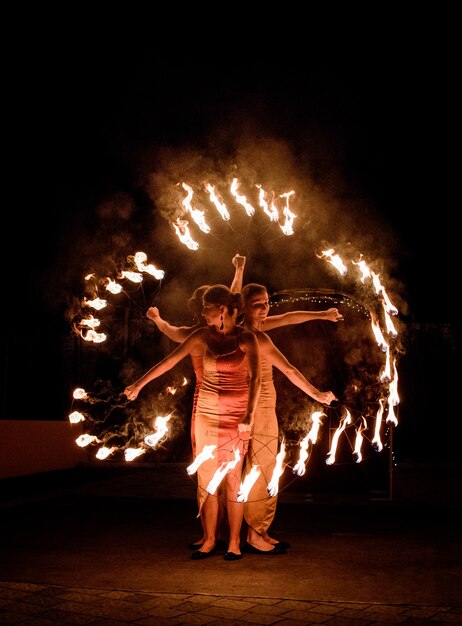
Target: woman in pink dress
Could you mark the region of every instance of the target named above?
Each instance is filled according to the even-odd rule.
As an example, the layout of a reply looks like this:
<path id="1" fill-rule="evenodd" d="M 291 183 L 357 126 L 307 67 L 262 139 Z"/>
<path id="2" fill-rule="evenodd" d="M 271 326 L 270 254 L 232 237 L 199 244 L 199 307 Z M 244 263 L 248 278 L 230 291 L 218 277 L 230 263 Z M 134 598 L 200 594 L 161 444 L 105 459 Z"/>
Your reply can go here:
<path id="1" fill-rule="evenodd" d="M 129 400 L 135 399 L 142 388 L 148 383 L 171 369 L 187 355 L 203 360 L 203 376 L 197 399 L 195 433 L 197 452 L 201 452 L 207 445 L 216 446 L 213 458 L 209 458 L 198 467 L 198 495 L 199 511 L 204 531 L 204 542 L 192 555 L 193 560 L 201 560 L 215 554 L 219 507 L 217 497 L 211 483 L 218 470 L 223 468 L 225 463 L 231 464 L 223 479 L 226 496 L 229 531 L 228 550 L 225 554 L 225 560 L 237 560 L 241 558 L 240 534 L 245 506 L 237 500 L 241 477 L 244 457 L 260 389 L 260 364 L 258 344 L 255 334 L 235 324 L 241 300 L 240 294 L 234 294 L 224 285 L 214 285 L 207 290 L 203 298 L 203 315 L 208 327 L 197 329 L 167 357 L 126 388 L 124 392 Z"/>

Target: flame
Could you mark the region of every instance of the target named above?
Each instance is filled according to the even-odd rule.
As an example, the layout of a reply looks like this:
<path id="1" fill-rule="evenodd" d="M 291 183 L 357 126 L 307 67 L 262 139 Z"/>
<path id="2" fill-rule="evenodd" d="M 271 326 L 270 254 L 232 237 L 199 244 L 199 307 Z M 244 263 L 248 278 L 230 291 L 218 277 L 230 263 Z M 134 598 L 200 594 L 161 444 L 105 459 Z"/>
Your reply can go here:
<path id="1" fill-rule="evenodd" d="M 362 261 L 362 254 L 360 255 L 360 259 L 358 262 L 352 261 L 352 264 L 358 266 L 362 276 L 361 278 L 361 282 L 364 283 L 365 279 L 371 277 L 371 271 L 363 259 Z"/>
<path id="2" fill-rule="evenodd" d="M 379 408 L 376 415 L 376 422 L 375 427 L 374 436 L 372 440 L 372 444 L 378 453 L 383 449 L 383 445 L 380 438 L 380 431 L 381 427 L 384 408 L 384 399 L 380 398 L 379 401 Z"/>
<path id="3" fill-rule="evenodd" d="M 386 362 L 383 370 L 380 376 L 380 381 L 383 382 L 387 382 L 391 381 L 391 363 L 390 348 L 391 347 L 387 346 L 386 353 Z"/>
<path id="4" fill-rule="evenodd" d="M 157 432 L 146 436 L 144 439 L 145 444 L 151 447 L 155 447 L 157 444 L 168 432 L 167 424 L 170 419 L 171 414 L 166 416 L 157 416 L 154 423 L 154 426 Z"/>
<path id="5" fill-rule="evenodd" d="M 384 309 L 385 325 L 386 323 L 387 332 L 392 335 L 393 338 L 395 338 L 399 335 L 393 323 L 389 313 L 385 304 L 385 302 L 381 302 Z"/>
<path id="6" fill-rule="evenodd" d="M 100 460 L 104 460 L 105 459 L 116 450 L 117 450 L 117 447 L 113 447 L 109 448 L 105 446 L 102 446 L 97 452 L 95 456 Z"/>
<path id="7" fill-rule="evenodd" d="M 176 223 L 173 224 L 176 233 L 181 242 L 182 243 L 192 250 L 196 250 L 199 248 L 199 244 L 192 239 L 188 225 L 188 221 L 178 218 Z"/>
<path id="8" fill-rule="evenodd" d="M 289 198 L 296 193 L 293 191 L 291 191 L 280 195 L 281 198 L 285 198 L 286 204 L 283 210 L 283 215 L 284 213 L 286 219 L 284 225 L 280 224 L 281 229 L 285 235 L 289 236 L 294 234 L 293 225 L 294 220 L 297 216 L 289 210 Z"/>
<path id="9" fill-rule="evenodd" d="M 146 264 L 147 259 L 147 255 L 143 252 L 137 252 L 134 256 L 134 260 L 136 265 L 139 272 L 144 272 L 149 274 L 153 276 L 157 279 L 160 280 L 164 278 L 165 272 L 162 270 L 157 269 L 154 265 L 150 264 Z"/>
<path id="10" fill-rule="evenodd" d="M 275 222 L 279 221 L 279 213 L 277 208 L 274 202 L 274 193 L 273 198 L 271 202 L 271 210 L 268 204 L 265 199 L 265 192 L 262 187 L 262 186 L 257 184 L 256 186 L 259 190 L 259 204 L 263 209 L 265 213 L 269 216 L 270 220 Z"/>
<path id="11" fill-rule="evenodd" d="M 93 308 L 97 310 L 99 310 L 106 307 L 107 305 L 107 300 L 98 298 L 96 298 L 92 300 L 88 300 L 84 297 L 82 304 L 84 306 L 88 306 Z"/>
<path id="12" fill-rule="evenodd" d="M 284 441 L 283 441 L 279 452 L 276 457 L 276 462 L 272 477 L 267 487 L 267 491 L 270 497 L 274 497 L 278 493 L 279 487 L 279 477 L 283 474 L 284 468 L 283 463 L 285 455 L 285 445 Z"/>
<path id="13" fill-rule="evenodd" d="M 92 328 L 92 329 L 96 328 L 101 325 L 99 324 L 101 323 L 99 319 L 93 317 L 91 314 L 89 318 L 83 318 L 80 322 L 81 325 L 87 327 Z"/>
<path id="14" fill-rule="evenodd" d="M 239 195 L 238 191 L 240 183 L 239 183 L 237 178 L 233 178 L 233 180 L 230 189 L 231 194 L 235 197 L 236 201 L 244 207 L 249 218 L 255 214 L 255 210 L 253 206 L 249 203 L 244 195 Z"/>
<path id="15" fill-rule="evenodd" d="M 260 475 L 261 475 L 261 471 L 257 465 L 253 465 L 250 471 L 247 475 L 244 480 L 241 484 L 237 497 L 237 502 L 246 502 L 248 498 L 249 493 L 251 489 Z"/>
<path id="16" fill-rule="evenodd" d="M 184 376 L 182 386 L 184 386 L 188 383 L 188 379 L 185 377 Z"/>
<path id="17" fill-rule="evenodd" d="M 334 266 L 341 275 L 341 276 L 345 276 L 347 272 L 347 268 L 341 259 L 338 254 L 334 254 L 335 250 L 332 248 L 326 251 L 322 251 L 321 255 L 316 255 L 320 258 L 324 258 L 330 263 Z"/>
<path id="18" fill-rule="evenodd" d="M 84 278 L 85 281 L 91 280 L 90 279 L 95 277 L 95 274 L 93 273 L 91 273 L 87 275 Z"/>
<path id="19" fill-rule="evenodd" d="M 338 442 L 340 435 L 345 429 L 347 424 L 351 424 L 351 413 L 347 410 L 346 414 L 341 419 L 338 427 L 335 432 L 333 436 L 331 447 L 327 455 L 326 464 L 331 465 L 335 463 L 335 458 Z"/>
<path id="20" fill-rule="evenodd" d="M 230 214 L 225 204 L 220 196 L 216 192 L 214 186 L 209 183 L 205 183 L 205 189 L 209 192 L 210 200 L 213 203 L 220 214 L 223 220 L 227 221 L 230 220 Z"/>
<path id="21" fill-rule="evenodd" d="M 83 414 L 77 411 L 73 411 L 69 416 L 69 422 L 75 424 L 85 420 L 85 418 Z"/>
<path id="22" fill-rule="evenodd" d="M 378 322 L 374 315 L 371 314 L 371 326 L 377 343 L 379 347 L 383 352 L 387 351 L 388 345 L 384 338 Z"/>
<path id="23" fill-rule="evenodd" d="M 326 415 L 322 411 L 317 411 L 312 413 L 311 417 L 312 421 L 312 425 L 310 430 L 303 440 L 300 443 L 300 454 L 297 462 L 293 469 L 293 473 L 301 476 L 305 474 L 306 468 L 306 462 L 309 455 L 308 451 L 309 441 L 313 446 L 316 442 L 320 425 L 320 420 L 321 416 Z"/>
<path id="24" fill-rule="evenodd" d="M 381 295 L 384 301 L 384 306 L 388 313 L 395 316 L 398 314 L 398 310 L 391 302 L 387 294 L 385 289 L 381 283 L 379 276 L 373 272 L 371 272 L 374 286 L 377 295 Z"/>
<path id="25" fill-rule="evenodd" d="M 125 461 L 129 462 L 140 456 L 146 452 L 147 451 L 143 448 L 129 448 L 125 449 L 124 454 Z"/>
<path id="26" fill-rule="evenodd" d="M 398 425 L 398 421 L 394 411 L 393 400 L 391 393 L 388 398 L 388 411 L 386 421 L 387 424 L 393 424 L 391 425 L 396 426 Z"/>
<path id="27" fill-rule="evenodd" d="M 83 434 L 80 436 L 75 440 L 78 446 L 83 447 L 85 447 L 91 443 L 95 441 L 96 442 L 100 442 L 100 441 L 96 436 L 85 434 Z"/>
<path id="28" fill-rule="evenodd" d="M 121 270 L 120 277 L 122 278 L 126 278 L 135 283 L 139 283 L 142 282 L 143 278 L 142 274 L 138 272 L 128 271 L 123 270 L 122 272 Z"/>
<path id="29" fill-rule="evenodd" d="M 107 339 L 107 335 L 104 333 L 98 333 L 95 331 L 90 329 L 85 335 L 84 335 L 82 331 L 80 333 L 81 337 L 86 341 L 90 341 L 95 343 L 99 343 L 103 342 Z"/>
<path id="30" fill-rule="evenodd" d="M 73 398 L 76 399 L 85 399 L 89 396 L 87 396 L 87 392 L 82 388 L 76 388 L 73 393 Z"/>
<path id="31" fill-rule="evenodd" d="M 121 292 L 122 290 L 122 286 L 114 281 L 108 277 L 106 277 L 107 282 L 106 286 L 106 290 L 107 290 L 113 294 L 117 294 Z"/>
<path id="32" fill-rule="evenodd" d="M 234 459 L 226 463 L 222 463 L 222 464 L 215 473 L 207 486 L 206 490 L 210 495 L 214 495 L 217 489 L 227 472 L 235 468 L 239 462 L 241 458 L 239 448 L 234 450 Z"/>
<path id="33" fill-rule="evenodd" d="M 192 464 L 189 465 L 186 469 L 187 473 L 190 475 L 194 474 L 203 462 L 207 460 L 215 458 L 213 452 L 217 446 L 211 444 L 209 445 L 205 445 L 202 451 L 197 455 Z"/>
<path id="34" fill-rule="evenodd" d="M 398 393 L 398 374 L 396 364 L 396 357 L 393 363 L 393 379 L 389 387 L 390 395 L 392 398 L 393 406 L 396 406 L 401 402 Z"/>
<path id="35" fill-rule="evenodd" d="M 183 205 L 187 213 L 189 213 L 195 222 L 204 233 L 208 234 L 211 230 L 205 220 L 205 212 L 193 208 L 191 202 L 193 195 L 193 191 L 190 186 L 183 182 L 181 184 L 183 188 L 187 191 L 187 196 L 182 202 Z"/>
<path id="36" fill-rule="evenodd" d="M 367 423 L 365 418 L 361 415 L 361 422 L 359 426 L 356 430 L 356 436 L 354 448 L 353 457 L 356 463 L 360 463 L 362 460 L 361 448 L 363 441 L 364 437 L 361 433 L 367 429 Z"/>

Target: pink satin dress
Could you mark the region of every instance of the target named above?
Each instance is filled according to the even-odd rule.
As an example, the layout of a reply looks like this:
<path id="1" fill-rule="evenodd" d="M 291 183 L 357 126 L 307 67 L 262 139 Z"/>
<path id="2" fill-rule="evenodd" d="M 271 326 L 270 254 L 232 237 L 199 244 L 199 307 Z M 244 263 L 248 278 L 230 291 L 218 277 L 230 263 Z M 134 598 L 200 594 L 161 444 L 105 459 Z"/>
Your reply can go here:
<path id="1" fill-rule="evenodd" d="M 206 461 L 197 469 L 199 513 L 208 496 L 207 487 L 218 469 L 225 463 L 235 459 L 234 451 L 238 449 L 243 460 L 247 446 L 249 433 L 239 433 L 238 426 L 246 414 L 249 389 L 248 359 L 245 353 L 240 348 L 236 337 L 237 347 L 227 354 L 214 354 L 207 345 L 204 353 L 202 378 L 199 388 L 195 410 L 195 434 L 196 454 L 200 453 L 206 445 L 215 445 L 214 458 Z"/>

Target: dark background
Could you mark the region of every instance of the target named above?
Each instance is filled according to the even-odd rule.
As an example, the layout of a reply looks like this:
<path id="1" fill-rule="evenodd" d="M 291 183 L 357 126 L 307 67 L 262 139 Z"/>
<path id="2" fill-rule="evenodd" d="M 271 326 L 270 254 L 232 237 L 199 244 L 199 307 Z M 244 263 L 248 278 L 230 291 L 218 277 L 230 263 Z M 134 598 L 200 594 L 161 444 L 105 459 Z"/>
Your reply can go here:
<path id="1" fill-rule="evenodd" d="M 181 247 L 163 216 L 162 177 L 196 170 L 228 173 L 234 164 L 239 172 L 272 182 L 280 170 L 311 202 L 312 215 L 302 226 L 288 255 L 287 239 L 271 241 L 259 228 L 239 251 L 249 256 L 245 280 L 266 283 L 271 291 L 303 287 L 342 287 L 337 277 L 321 266 L 314 255 L 322 240 L 377 260 L 400 311 L 401 348 L 400 381 L 402 397 L 399 450 L 402 459 L 443 460 L 454 451 L 460 426 L 456 421 L 457 294 L 454 266 L 457 235 L 453 215 L 457 201 L 450 184 L 454 170 L 447 144 L 453 135 L 454 108 L 450 75 L 450 51 L 444 45 L 436 52 L 423 35 L 398 27 L 378 39 L 372 31 L 362 45 L 350 46 L 347 39 L 325 42 L 324 48 L 299 45 L 274 55 L 240 50 L 226 59 L 213 47 L 202 56 L 187 48 L 174 62 L 168 48 L 148 43 L 145 37 L 124 40 L 116 33 L 59 31 L 31 44 L 9 91 L 14 149 L 12 154 L 14 194 L 8 212 L 11 225 L 5 230 L 6 262 L 13 275 L 4 275 L 7 321 L 3 324 L 5 346 L 2 412 L 3 419 L 68 419 L 71 390 L 78 385 L 92 386 L 96 377 L 110 380 L 116 391 L 171 347 L 143 320 L 145 307 L 155 303 L 171 322 L 189 323 L 183 305 L 193 288 L 205 282 L 230 282 L 235 241 L 225 237 L 195 254 Z M 140 248 L 167 274 L 160 288 L 155 281 L 122 302 L 112 313 L 117 334 L 111 354 L 106 347 L 87 346 L 72 332 L 70 311 L 85 287 L 82 278 L 87 272 L 111 270 Z M 152 191 L 152 173 L 158 186 Z"/>

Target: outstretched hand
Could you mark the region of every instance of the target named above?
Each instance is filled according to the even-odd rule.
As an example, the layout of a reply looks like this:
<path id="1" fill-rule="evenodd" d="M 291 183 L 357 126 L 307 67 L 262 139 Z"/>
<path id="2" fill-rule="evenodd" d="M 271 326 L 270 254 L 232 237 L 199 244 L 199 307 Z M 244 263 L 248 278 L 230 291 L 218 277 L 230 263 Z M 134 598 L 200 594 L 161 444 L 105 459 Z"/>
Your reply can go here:
<path id="1" fill-rule="evenodd" d="M 131 384 L 133 385 L 130 385 L 125 388 L 123 393 L 127 396 L 128 400 L 132 401 L 136 399 L 140 390 L 136 384 Z"/>
<path id="2" fill-rule="evenodd" d="M 330 320 L 328 321 L 336 322 L 344 320 L 344 316 L 340 314 L 337 308 L 331 308 L 326 311 L 326 315 L 325 319 Z"/>
<path id="3" fill-rule="evenodd" d="M 155 322 L 160 316 L 159 309 L 156 307 L 151 307 L 147 310 L 146 315 L 146 317 L 152 321 Z"/>
<path id="4" fill-rule="evenodd" d="M 320 392 L 320 396 L 319 400 L 322 404 L 327 405 L 329 405 L 333 402 L 338 400 L 334 393 L 332 391 L 328 391 L 326 392 Z"/>
<path id="5" fill-rule="evenodd" d="M 236 253 L 232 260 L 232 264 L 233 264 L 235 268 L 244 268 L 246 261 L 246 257 L 244 256 L 239 255 L 239 253 Z"/>

